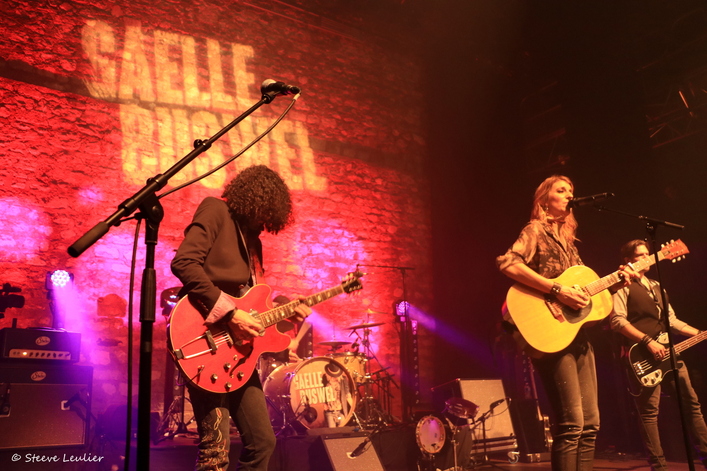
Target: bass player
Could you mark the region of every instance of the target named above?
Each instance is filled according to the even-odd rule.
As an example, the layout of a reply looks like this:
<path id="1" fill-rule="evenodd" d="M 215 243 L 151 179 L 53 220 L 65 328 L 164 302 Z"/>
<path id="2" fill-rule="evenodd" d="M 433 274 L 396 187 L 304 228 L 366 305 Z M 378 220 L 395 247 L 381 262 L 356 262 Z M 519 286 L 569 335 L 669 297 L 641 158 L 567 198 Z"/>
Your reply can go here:
<path id="1" fill-rule="evenodd" d="M 627 286 L 614 293 L 614 310 L 611 315 L 611 328 L 625 336 L 629 343 L 641 345 L 647 355 L 653 356 L 656 361 L 663 361 L 669 354 L 668 348 L 657 340 L 661 332 L 667 332 L 660 312 L 663 305 L 660 284 L 644 275 L 650 269 L 646 267 L 638 273 L 639 277 Z M 649 456 L 648 460 L 652 470 L 668 470 L 660 440 L 658 424 L 659 405 L 661 394 L 661 382 L 654 386 L 642 388 L 635 400 L 642 426 L 640 430 L 642 438 Z M 689 429 L 697 444 L 700 459 L 707 469 L 707 430 L 698 398 L 693 388 L 684 362 L 678 361 L 678 378 L 683 403 L 690 415 Z M 649 248 L 644 240 L 632 240 L 622 246 L 620 252 L 624 263 L 634 263 L 649 257 Z M 671 332 L 690 337 L 698 335 L 700 331 L 677 318 L 671 306 L 668 303 L 668 314 Z M 668 388 L 674 392 L 673 378 L 669 378 L 665 381 Z"/>

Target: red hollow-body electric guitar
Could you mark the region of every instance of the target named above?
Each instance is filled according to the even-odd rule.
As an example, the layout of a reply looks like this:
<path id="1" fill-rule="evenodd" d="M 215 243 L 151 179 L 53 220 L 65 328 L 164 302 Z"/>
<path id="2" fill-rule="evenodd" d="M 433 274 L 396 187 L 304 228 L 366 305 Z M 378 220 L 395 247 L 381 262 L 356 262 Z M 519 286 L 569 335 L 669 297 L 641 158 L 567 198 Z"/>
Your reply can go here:
<path id="1" fill-rule="evenodd" d="M 235 339 L 227 325 L 218 322 L 208 327 L 204 326 L 204 319 L 199 310 L 194 307 L 186 296 L 177 303 L 170 316 L 167 331 L 169 349 L 177 365 L 186 378 L 194 385 L 211 392 L 224 393 L 237 390 L 250 379 L 260 355 L 265 352 L 277 352 L 287 349 L 291 338 L 272 327 L 282 320 L 295 316 L 295 308 L 302 303 L 312 306 L 343 293 L 349 293 L 362 289 L 362 285 L 360 281 L 361 273 L 356 273 L 340 285 L 315 294 L 274 308 L 270 299 L 272 291 L 268 285 L 261 284 L 253 287 L 240 298 L 232 297 L 238 309 L 248 312 L 263 324 L 261 335 L 248 340 L 240 341 Z"/>

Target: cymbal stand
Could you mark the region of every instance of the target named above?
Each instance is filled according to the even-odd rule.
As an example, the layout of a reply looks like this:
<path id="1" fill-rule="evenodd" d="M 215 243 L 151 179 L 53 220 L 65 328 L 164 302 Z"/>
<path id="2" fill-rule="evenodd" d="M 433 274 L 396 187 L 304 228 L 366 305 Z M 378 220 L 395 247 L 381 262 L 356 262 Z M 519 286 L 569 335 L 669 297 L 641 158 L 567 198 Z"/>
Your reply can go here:
<path id="1" fill-rule="evenodd" d="M 185 403 L 187 400 L 183 375 L 179 371 L 177 378 L 178 395 L 175 396 L 166 413 L 158 426 L 156 436 L 154 440 L 155 445 L 167 439 L 171 439 L 177 436 L 181 436 L 196 435 L 196 433 L 187 429 L 187 426 L 193 422 L 196 418 L 192 417 L 188 422 L 185 422 Z M 176 425 L 176 429 L 169 429 L 172 424 Z"/>
<path id="2" fill-rule="evenodd" d="M 371 330 L 368 326 L 363 329 L 363 336 L 361 337 L 356 329 L 353 330 L 357 338 L 356 342 L 363 346 L 363 351 L 366 361 L 364 367 L 363 395 L 361 403 L 363 419 L 366 426 L 377 425 L 388 425 L 387 416 L 390 414 L 385 414 L 382 410 L 380 404 L 374 397 L 372 388 L 373 384 L 379 382 L 381 379 L 373 380 L 370 371 L 370 360 L 374 360 L 381 365 L 371 347 L 370 338 Z"/>
<path id="3" fill-rule="evenodd" d="M 268 405 L 274 410 L 281 414 L 282 418 L 282 424 L 279 430 L 275 431 L 275 436 L 278 437 L 286 430 L 289 428 L 292 432 L 297 433 L 290 421 L 287 420 L 287 413 L 284 407 L 280 407 L 276 404 L 266 394 L 265 398 Z M 299 416 L 298 416 L 293 420 L 296 420 Z M 300 416 L 303 414 L 300 412 Z"/>
<path id="4" fill-rule="evenodd" d="M 444 417 L 449 425 L 451 434 L 451 440 L 454 464 L 453 471 L 459 471 L 458 460 L 458 450 L 457 431 L 458 427 L 445 415 Z"/>
<path id="5" fill-rule="evenodd" d="M 479 465 L 489 465 L 494 468 L 502 469 L 501 467 L 495 464 L 490 462 L 488 455 L 487 447 L 486 426 L 486 422 L 489 418 L 493 416 L 494 412 L 493 405 L 490 409 L 482 414 L 481 417 L 474 421 L 474 424 L 472 428 L 472 431 L 478 427 L 479 423 L 481 424 L 482 432 L 482 438 L 483 450 L 481 462 L 477 462 L 473 457 L 473 450 L 472 453 L 472 468 L 473 468 Z"/>

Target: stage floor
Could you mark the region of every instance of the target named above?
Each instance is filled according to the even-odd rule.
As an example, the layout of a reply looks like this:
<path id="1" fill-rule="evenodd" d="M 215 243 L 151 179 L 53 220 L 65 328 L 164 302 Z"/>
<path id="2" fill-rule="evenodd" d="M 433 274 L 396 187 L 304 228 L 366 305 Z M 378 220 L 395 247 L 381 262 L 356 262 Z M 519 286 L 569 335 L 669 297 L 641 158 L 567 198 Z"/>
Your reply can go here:
<path id="1" fill-rule="evenodd" d="M 366 435 L 350 434 L 344 437 L 340 434 L 331 436 L 287 437 L 279 440 L 277 449 L 268 471 L 453 471 L 453 463 L 448 461 L 434 462 L 432 467 L 418 461 L 420 457 L 419 449 L 412 450 L 395 435 L 389 443 L 378 441 L 363 454 L 354 460 L 346 457 L 337 459 L 333 454 L 338 450 L 343 453 L 350 452 L 364 439 Z M 0 451 L 0 469 L 7 471 L 123 471 L 124 443 L 114 440 L 94 444 L 90 447 L 44 448 Z M 150 471 L 192 471 L 197 451 L 194 437 L 175 437 L 150 446 Z M 475 470 L 522 471 L 551 471 L 550 462 L 526 463 L 510 463 L 505 453 L 499 453 L 491 456 L 488 462 L 472 464 L 468 462 L 458 468 L 459 471 Z M 594 470 L 612 470 L 651 471 L 642 456 L 598 453 Z M 240 447 L 239 439 L 234 436 L 230 470 L 235 470 L 235 463 Z M 685 462 L 670 462 L 669 471 L 688 471 L 690 466 Z M 703 470 L 702 464 L 696 461 L 694 469 Z M 136 452 L 134 443 L 131 451 L 133 463 Z M 325 452 L 323 442 L 330 440 L 330 444 Z M 330 462 L 335 462 L 333 469 Z"/>

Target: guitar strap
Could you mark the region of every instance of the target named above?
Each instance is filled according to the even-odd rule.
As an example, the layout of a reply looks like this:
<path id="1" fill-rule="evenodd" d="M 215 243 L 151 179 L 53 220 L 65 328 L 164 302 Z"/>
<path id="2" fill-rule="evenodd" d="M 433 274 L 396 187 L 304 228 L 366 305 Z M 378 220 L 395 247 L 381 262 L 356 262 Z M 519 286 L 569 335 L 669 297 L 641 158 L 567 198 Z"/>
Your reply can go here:
<path id="1" fill-rule="evenodd" d="M 244 259 L 248 263 L 250 275 L 247 285 L 241 291 L 241 295 L 251 287 L 257 283 L 256 262 L 260 265 L 256 255 L 251 256 L 248 242 L 243 233 L 237 220 L 233 217 L 240 240 L 239 249 Z"/>
<path id="2" fill-rule="evenodd" d="M 643 277 L 640 282 L 643 287 L 647 290 L 650 296 L 653 300 L 655 304 L 658 311 L 658 315 L 660 316 L 662 309 L 662 299 L 659 288 L 657 291 L 656 289 L 659 285 L 646 277 Z"/>

